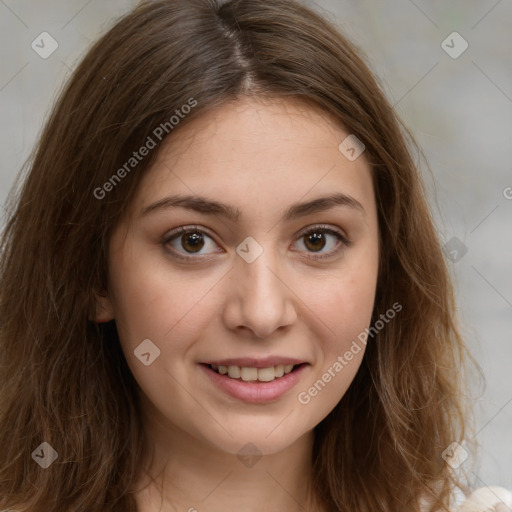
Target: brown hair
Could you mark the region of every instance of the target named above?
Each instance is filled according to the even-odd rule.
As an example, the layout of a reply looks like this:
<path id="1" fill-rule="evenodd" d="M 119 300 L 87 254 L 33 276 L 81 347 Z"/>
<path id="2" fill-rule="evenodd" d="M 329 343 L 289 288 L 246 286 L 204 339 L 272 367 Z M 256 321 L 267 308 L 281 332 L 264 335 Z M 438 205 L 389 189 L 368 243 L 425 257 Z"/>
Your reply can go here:
<path id="1" fill-rule="evenodd" d="M 113 228 L 127 209 L 139 183 L 157 154 L 155 149 L 124 174 L 118 171 L 163 123 L 169 134 L 209 110 L 241 95 L 300 98 L 329 113 L 366 145 L 365 156 L 371 166 L 377 203 L 381 257 L 373 322 L 396 301 L 404 308 L 368 345 L 362 364 L 350 388 L 331 413 L 316 427 L 313 460 L 314 488 L 329 511 L 419 511 L 419 496 L 432 496 L 432 510 L 445 509 L 452 486 L 461 484 L 440 455 L 453 440 L 462 443 L 467 437 L 466 411 L 462 401 L 463 384 L 458 373 L 468 355 L 457 326 L 452 284 L 429 210 L 423 185 L 410 151 L 413 143 L 357 49 L 322 16 L 290 0 L 232 0 L 168 0 L 143 3 L 122 18 L 92 46 L 61 93 L 29 162 L 31 168 L 16 196 L 11 198 L 10 213 L 1 241 L 0 338 L 0 507 L 31 511 L 136 512 L 133 490 L 143 471 L 139 461 L 149 448 L 142 429 L 137 385 L 124 359 L 114 322 L 99 324 L 90 321 L 96 309 L 94 293 L 107 288 L 108 244 Z M 58 452 L 57 461 L 43 471 L 30 456 L 44 440 Z M 169 119 L 192 99 L 196 105 L 171 129 Z"/>

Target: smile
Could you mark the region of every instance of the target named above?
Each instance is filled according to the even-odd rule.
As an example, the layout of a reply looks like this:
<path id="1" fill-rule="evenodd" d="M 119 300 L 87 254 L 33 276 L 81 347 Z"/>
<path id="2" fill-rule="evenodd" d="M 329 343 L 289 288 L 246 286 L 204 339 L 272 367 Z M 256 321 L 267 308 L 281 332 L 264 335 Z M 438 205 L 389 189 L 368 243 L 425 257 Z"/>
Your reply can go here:
<path id="1" fill-rule="evenodd" d="M 251 381 L 270 382 L 292 372 L 294 368 L 294 364 L 272 366 L 263 368 L 249 367 L 243 367 L 232 365 L 228 366 L 218 365 L 209 365 L 215 372 L 233 379 L 240 379 L 247 382 Z"/>
<path id="2" fill-rule="evenodd" d="M 198 365 L 215 388 L 235 399 L 250 403 L 266 403 L 278 400 L 289 392 L 298 384 L 304 372 L 310 365 L 306 363 L 290 364 L 277 364 L 271 367 L 267 362 L 264 366 L 260 361 L 257 366 L 240 366 L 232 364 L 225 364 L 203 363 Z M 249 360 L 244 364 L 250 364 Z"/>

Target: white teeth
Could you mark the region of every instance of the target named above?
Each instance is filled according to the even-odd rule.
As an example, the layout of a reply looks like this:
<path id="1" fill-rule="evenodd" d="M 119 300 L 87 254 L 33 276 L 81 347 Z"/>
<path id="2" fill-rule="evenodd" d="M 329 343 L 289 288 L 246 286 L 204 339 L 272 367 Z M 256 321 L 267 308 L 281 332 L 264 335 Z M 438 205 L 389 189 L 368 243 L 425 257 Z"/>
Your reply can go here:
<path id="1" fill-rule="evenodd" d="M 228 373 L 229 377 L 234 378 L 240 378 L 241 372 L 241 371 L 240 367 L 236 366 L 229 366 L 228 369 Z"/>
<path id="2" fill-rule="evenodd" d="M 258 369 L 255 368 L 243 367 L 240 370 L 240 376 L 242 380 L 247 381 L 253 381 L 258 380 Z"/>
<path id="3" fill-rule="evenodd" d="M 257 378 L 259 381 L 268 382 L 274 380 L 276 376 L 274 367 L 270 367 L 268 368 L 262 368 L 257 370 Z"/>
<path id="4" fill-rule="evenodd" d="M 282 377 L 284 374 L 284 366 L 282 365 L 278 365 L 274 367 L 275 373 L 275 377 Z"/>
<path id="5" fill-rule="evenodd" d="M 283 377 L 284 375 L 290 373 L 294 367 L 293 363 L 288 365 L 279 365 L 271 367 L 261 368 L 232 366 L 211 365 L 213 370 L 217 371 L 220 375 L 226 375 L 231 378 L 236 379 L 240 379 L 244 381 L 253 381 L 270 382 L 277 378 Z"/>

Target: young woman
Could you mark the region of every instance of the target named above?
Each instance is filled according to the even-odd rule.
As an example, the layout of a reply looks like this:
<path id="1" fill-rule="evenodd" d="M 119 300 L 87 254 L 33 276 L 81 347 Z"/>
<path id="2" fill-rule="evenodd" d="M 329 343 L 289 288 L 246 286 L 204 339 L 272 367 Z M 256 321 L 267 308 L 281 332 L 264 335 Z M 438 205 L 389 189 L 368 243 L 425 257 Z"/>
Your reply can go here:
<path id="1" fill-rule="evenodd" d="M 168 0 L 145 2 L 115 24 L 88 52 L 60 96 L 32 158 L 29 172 L 13 203 L 2 241 L 0 320 L 0 508 L 32 512 L 273 511 L 415 511 L 454 510 L 469 489 L 463 480 L 472 441 L 463 397 L 466 361 L 471 361 L 458 331 L 452 287 L 411 149 L 413 145 L 356 48 L 318 14 L 290 0 L 263 1 Z M 506 510 L 512 503 L 507 490 L 489 487 L 472 496 L 463 510 Z"/>

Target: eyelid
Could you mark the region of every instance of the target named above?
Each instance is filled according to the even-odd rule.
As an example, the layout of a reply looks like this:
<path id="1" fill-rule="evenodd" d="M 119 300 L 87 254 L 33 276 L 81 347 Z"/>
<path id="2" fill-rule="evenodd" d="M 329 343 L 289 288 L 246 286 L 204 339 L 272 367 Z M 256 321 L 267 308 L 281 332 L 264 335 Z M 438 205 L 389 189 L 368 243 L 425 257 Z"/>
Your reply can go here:
<path id="1" fill-rule="evenodd" d="M 173 238 L 179 234 L 183 234 L 196 231 L 204 233 L 211 237 L 213 239 L 215 238 L 215 234 L 207 228 L 199 225 L 186 225 L 184 226 L 180 226 L 174 229 L 167 233 L 164 237 L 165 240 L 169 240 Z"/>
<path id="2" fill-rule="evenodd" d="M 307 226 L 300 231 L 297 236 L 299 238 L 316 230 L 321 230 L 333 234 L 340 236 L 345 243 L 349 244 L 351 243 L 347 236 L 341 229 L 325 224 L 313 224 L 308 226 Z"/>

